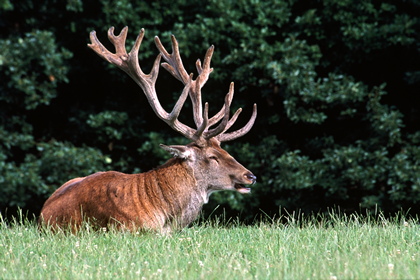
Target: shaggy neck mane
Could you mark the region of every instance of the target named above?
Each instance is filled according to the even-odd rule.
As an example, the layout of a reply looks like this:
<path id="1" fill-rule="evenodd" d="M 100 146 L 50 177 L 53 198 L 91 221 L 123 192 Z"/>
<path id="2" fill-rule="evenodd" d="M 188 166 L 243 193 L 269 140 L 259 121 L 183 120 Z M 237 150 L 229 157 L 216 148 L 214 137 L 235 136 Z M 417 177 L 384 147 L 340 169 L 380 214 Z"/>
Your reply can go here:
<path id="1" fill-rule="evenodd" d="M 161 221 L 161 226 L 168 226 L 168 223 L 180 223 L 181 227 L 195 219 L 201 209 L 203 203 L 190 203 L 194 200 L 199 200 L 202 196 L 197 185 L 197 183 L 193 176 L 192 171 L 182 159 L 174 158 L 155 169 L 143 174 L 139 174 L 139 179 L 144 181 L 138 184 L 139 200 L 144 201 L 141 196 L 147 196 L 149 203 L 148 207 L 144 207 L 150 209 L 149 214 Z M 191 209 L 191 204 L 197 205 L 196 209 Z M 151 213 L 159 213 L 158 215 Z M 153 210 L 149 208 L 154 208 Z"/>

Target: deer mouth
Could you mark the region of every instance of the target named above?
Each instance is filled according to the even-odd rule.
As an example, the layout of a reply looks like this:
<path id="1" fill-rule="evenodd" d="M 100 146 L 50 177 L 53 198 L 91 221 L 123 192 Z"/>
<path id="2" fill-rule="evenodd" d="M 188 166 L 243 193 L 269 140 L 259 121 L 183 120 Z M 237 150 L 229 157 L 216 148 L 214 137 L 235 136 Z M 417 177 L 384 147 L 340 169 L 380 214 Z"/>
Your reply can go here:
<path id="1" fill-rule="evenodd" d="M 246 194 L 251 192 L 251 188 L 240 184 L 235 184 L 234 186 L 235 190 L 239 192 L 239 193 Z"/>
<path id="2" fill-rule="evenodd" d="M 239 193 L 246 194 L 251 192 L 251 188 L 242 184 L 237 183 L 235 183 L 234 186 L 235 190 L 239 192 Z M 257 177 L 253 174 L 249 172 L 243 176 L 251 183 L 248 184 L 255 184 L 256 182 Z M 242 183 L 244 181 L 240 182 Z"/>

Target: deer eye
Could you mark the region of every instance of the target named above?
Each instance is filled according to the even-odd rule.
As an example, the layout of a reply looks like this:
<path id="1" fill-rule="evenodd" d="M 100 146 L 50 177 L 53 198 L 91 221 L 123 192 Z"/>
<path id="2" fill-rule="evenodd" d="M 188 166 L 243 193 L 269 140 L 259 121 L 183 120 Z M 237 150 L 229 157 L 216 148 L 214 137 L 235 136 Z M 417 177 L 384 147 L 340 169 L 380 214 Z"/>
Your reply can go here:
<path id="1" fill-rule="evenodd" d="M 214 161 L 218 162 L 218 158 L 215 156 L 210 156 L 209 159 L 212 160 L 216 160 Z"/>

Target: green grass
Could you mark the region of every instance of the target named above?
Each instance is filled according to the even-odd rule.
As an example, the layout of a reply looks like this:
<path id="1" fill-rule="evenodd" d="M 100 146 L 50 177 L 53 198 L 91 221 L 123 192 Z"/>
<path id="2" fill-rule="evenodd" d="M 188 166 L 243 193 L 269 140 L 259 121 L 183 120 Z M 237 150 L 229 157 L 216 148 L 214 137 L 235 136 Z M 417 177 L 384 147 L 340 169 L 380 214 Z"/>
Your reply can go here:
<path id="1" fill-rule="evenodd" d="M 286 222 L 268 221 L 252 226 L 243 226 L 234 222 L 228 225 L 215 222 L 197 225 L 170 236 L 161 236 L 153 234 L 140 234 L 124 232 L 96 232 L 85 230 L 75 235 L 57 234 L 46 232 L 39 232 L 35 224 L 26 221 L 15 222 L 10 225 L 0 222 L 0 279 L 420 279 L 420 228 L 418 219 L 406 220 L 401 216 L 387 220 L 381 216 L 374 219 L 359 216 L 331 214 L 325 217 L 294 219 L 292 215 L 286 216 Z"/>

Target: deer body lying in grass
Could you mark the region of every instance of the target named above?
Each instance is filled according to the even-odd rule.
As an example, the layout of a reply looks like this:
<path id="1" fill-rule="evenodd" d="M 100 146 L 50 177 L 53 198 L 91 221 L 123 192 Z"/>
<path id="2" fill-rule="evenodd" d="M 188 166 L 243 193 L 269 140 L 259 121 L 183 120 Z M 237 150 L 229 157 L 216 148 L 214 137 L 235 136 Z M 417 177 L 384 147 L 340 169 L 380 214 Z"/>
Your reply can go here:
<path id="1" fill-rule="evenodd" d="M 86 177 L 72 179 L 57 189 L 45 203 L 41 211 L 39 222 L 41 226 L 49 225 L 53 229 L 70 228 L 75 231 L 87 220 L 100 227 L 107 227 L 112 224 L 122 228 L 151 230 L 166 233 L 185 227 L 197 217 L 203 205 L 208 202 L 209 197 L 214 191 L 230 190 L 248 194 L 251 189 L 245 185 L 255 184 L 256 177 L 219 146 L 222 142 L 233 140 L 246 134 L 253 126 L 256 116 L 256 105 L 254 105 L 252 116 L 246 125 L 240 129 L 232 132 L 225 132 L 233 125 L 242 109 L 238 109 L 230 119 L 230 106 L 233 96 L 233 82 L 231 85 L 221 110 L 211 118 L 208 117 L 208 102 L 202 107 L 201 90 L 213 69 L 209 66 L 214 49 L 213 45 L 207 50 L 202 66 L 199 59 L 196 64 L 198 76 L 195 80 L 185 70 L 179 53 L 177 40 L 172 36 L 172 54 L 168 53 L 161 43 L 158 37 L 154 37 L 156 45 L 160 52 L 155 61 L 150 74 L 143 74 L 138 61 L 138 53 L 144 34 L 142 29 L 131 51 L 127 54 L 125 44 L 128 29 L 125 27 L 118 36 L 114 35 L 113 26 L 108 32 L 109 39 L 115 47 L 117 53 L 112 53 L 105 48 L 98 39 L 94 30 L 90 35 L 91 42 L 88 46 L 104 59 L 126 72 L 142 89 L 156 115 L 176 131 L 192 141 L 189 145 L 160 146 L 174 157 L 156 169 L 140 174 L 125 174 L 113 171 L 95 173 Z M 168 113 L 161 105 L 156 94 L 155 85 L 162 56 L 166 62 L 161 65 L 184 84 L 184 88 L 172 111 Z M 193 118 L 196 128 L 192 128 L 180 122 L 178 116 L 187 97 L 192 101 Z"/>

